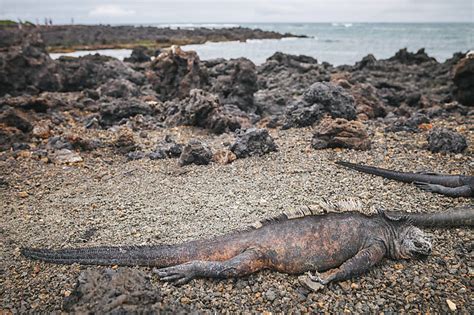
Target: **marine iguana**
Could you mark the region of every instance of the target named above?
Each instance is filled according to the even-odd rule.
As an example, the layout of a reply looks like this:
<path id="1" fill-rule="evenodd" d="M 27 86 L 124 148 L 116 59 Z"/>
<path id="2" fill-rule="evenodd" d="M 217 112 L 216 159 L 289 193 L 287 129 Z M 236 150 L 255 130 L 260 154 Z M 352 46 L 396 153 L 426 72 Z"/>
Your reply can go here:
<path id="1" fill-rule="evenodd" d="M 369 216 L 359 212 L 351 212 L 316 214 L 310 210 L 294 216 L 283 214 L 276 218 L 263 221 L 251 228 L 212 239 L 193 241 L 175 245 L 107 247 L 64 249 L 53 250 L 24 248 L 21 253 L 27 257 L 60 264 L 70 264 L 74 263 L 100 265 L 148 266 L 162 268 L 155 271 L 162 280 L 183 284 L 197 277 L 224 278 L 244 276 L 263 269 L 270 269 L 291 274 L 297 274 L 309 271 L 321 272 L 318 279 L 322 284 L 347 279 L 367 271 L 385 257 L 396 259 L 409 259 L 413 257 L 430 255 L 431 249 L 431 242 L 421 230 L 410 223 L 410 214 L 380 211 Z M 423 214 L 413 221 L 421 226 L 443 226 L 444 214 L 429 214 L 429 220 L 423 221 Z M 472 224 L 474 213 L 472 207 L 461 211 L 457 218 L 457 225 Z M 454 223 L 448 219 L 447 223 Z"/>
<path id="2" fill-rule="evenodd" d="M 413 183 L 423 190 L 441 194 L 452 197 L 474 197 L 474 176 L 460 175 L 447 175 L 432 173 L 417 173 L 401 172 L 380 168 L 358 164 L 342 161 L 337 161 L 336 164 L 362 172 L 379 176 L 386 178 L 408 183 Z"/>

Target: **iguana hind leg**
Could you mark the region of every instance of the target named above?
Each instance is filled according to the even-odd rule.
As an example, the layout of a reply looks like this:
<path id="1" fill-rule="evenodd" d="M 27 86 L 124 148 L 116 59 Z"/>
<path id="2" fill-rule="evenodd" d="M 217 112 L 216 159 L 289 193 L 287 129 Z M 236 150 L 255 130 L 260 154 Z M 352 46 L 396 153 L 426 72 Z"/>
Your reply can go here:
<path id="1" fill-rule="evenodd" d="M 187 263 L 170 267 L 158 269 L 155 271 L 162 281 L 173 281 L 178 285 L 186 283 L 195 278 L 200 278 L 204 277 L 211 278 L 222 278 L 239 277 L 244 276 L 265 268 L 268 264 L 264 254 L 261 250 L 253 248 L 252 249 L 248 249 L 240 254 L 226 261 L 191 261 Z"/>
<path id="2" fill-rule="evenodd" d="M 473 197 L 474 193 L 470 187 L 466 185 L 465 186 L 455 187 L 447 187 L 442 185 L 432 184 L 421 182 L 415 182 L 415 185 L 421 189 L 431 192 L 442 194 L 446 196 L 453 197 Z"/>

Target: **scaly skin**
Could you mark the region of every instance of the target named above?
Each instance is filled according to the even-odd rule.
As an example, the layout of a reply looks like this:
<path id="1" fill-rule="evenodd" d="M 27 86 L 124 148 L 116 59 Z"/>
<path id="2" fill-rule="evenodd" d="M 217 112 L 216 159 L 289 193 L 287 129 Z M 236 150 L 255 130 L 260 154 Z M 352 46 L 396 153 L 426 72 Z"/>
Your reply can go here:
<path id="1" fill-rule="evenodd" d="M 299 218 L 274 221 L 256 229 L 247 230 L 208 240 L 193 241 L 177 245 L 166 246 L 126 247 L 106 247 L 50 250 L 46 249 L 23 249 L 22 254 L 28 257 L 54 263 L 67 264 L 78 263 L 82 264 L 142 266 L 158 267 L 157 273 L 162 280 L 171 281 L 182 284 L 196 277 L 224 278 L 244 276 L 262 269 L 269 269 L 291 274 L 297 274 L 309 271 L 326 271 L 319 276 L 321 283 L 346 279 L 365 272 L 386 257 L 397 259 L 408 259 L 413 256 L 428 255 L 431 250 L 431 244 L 421 230 L 408 224 L 404 218 L 393 219 L 383 213 L 371 216 L 367 216 L 357 212 L 346 212 L 306 216 Z"/>
<path id="2" fill-rule="evenodd" d="M 338 161 L 336 164 L 362 172 L 378 176 L 403 182 L 416 184 L 420 188 L 432 192 L 441 194 L 452 197 L 474 197 L 474 176 L 456 175 L 446 175 L 430 173 L 414 173 L 393 171 L 386 169 L 363 165 L 342 161 Z"/>

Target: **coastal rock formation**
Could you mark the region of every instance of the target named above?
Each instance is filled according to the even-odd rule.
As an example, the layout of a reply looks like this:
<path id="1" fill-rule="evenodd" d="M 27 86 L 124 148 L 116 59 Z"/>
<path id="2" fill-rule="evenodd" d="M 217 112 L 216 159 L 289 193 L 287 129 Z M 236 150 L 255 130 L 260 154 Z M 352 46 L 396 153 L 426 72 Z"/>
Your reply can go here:
<path id="1" fill-rule="evenodd" d="M 428 135 L 427 139 L 428 141 L 428 149 L 432 152 L 446 152 L 459 153 L 463 151 L 467 148 L 467 143 L 466 138 L 462 135 L 456 132 L 447 129 L 441 128 L 434 128 Z"/>
<path id="2" fill-rule="evenodd" d="M 185 52 L 180 47 L 173 46 L 172 48 L 161 53 L 151 64 L 151 68 L 147 73 L 148 79 L 162 101 L 170 100 L 174 98 L 183 98 L 187 96 L 192 89 L 197 89 L 205 87 L 208 83 L 208 75 L 205 67 L 201 67 L 199 58 L 196 52 L 192 51 Z"/>
<path id="3" fill-rule="evenodd" d="M 137 46 L 132 49 L 131 55 L 129 58 L 125 58 L 124 60 L 125 62 L 140 63 L 147 62 L 151 61 L 151 57 L 150 57 L 148 48 L 147 48 L 143 46 Z"/>
<path id="4" fill-rule="evenodd" d="M 255 94 L 255 103 L 259 114 L 263 116 L 279 115 L 283 113 L 288 103 L 292 101 L 294 97 L 301 96 L 306 89 L 315 82 L 330 81 L 330 70 L 332 66 L 326 63 L 318 64 L 317 60 L 308 56 L 299 56 L 286 54 L 278 52 L 266 60 L 266 62 L 258 67 L 258 85 L 259 89 Z"/>
<path id="5" fill-rule="evenodd" d="M 213 155 L 212 151 L 205 143 L 195 139 L 191 139 L 184 147 L 180 156 L 179 161 L 179 166 L 183 166 L 191 164 L 202 165 L 206 165 L 210 163 L 212 159 Z"/>
<path id="6" fill-rule="evenodd" d="M 202 90 L 195 89 L 190 91 L 189 96 L 183 100 L 166 102 L 164 105 L 165 111 L 164 115 L 166 124 L 170 126 L 184 125 L 195 126 L 208 129 L 215 133 L 222 133 L 228 130 L 232 131 L 241 127 L 240 118 L 221 105 L 218 97 Z M 245 113 L 240 112 L 240 116 L 245 116 Z"/>
<path id="7" fill-rule="evenodd" d="M 253 113 L 257 110 L 254 104 L 254 94 L 258 89 L 256 67 L 251 61 L 245 58 L 239 58 L 218 63 L 212 67 L 208 68 L 212 88 L 211 91 L 219 96 L 220 102 L 224 104 L 236 105 L 241 110 L 245 112 Z"/>
<path id="8" fill-rule="evenodd" d="M 419 49 L 416 53 L 412 53 L 407 51 L 407 48 L 403 48 L 398 51 L 394 56 L 388 59 L 390 61 L 395 61 L 404 64 L 420 64 L 426 62 L 436 62 L 436 61 L 433 57 L 429 57 L 426 53 L 424 48 Z"/>
<path id="9" fill-rule="evenodd" d="M 329 117 L 325 117 L 316 128 L 310 145 L 315 149 L 336 148 L 345 148 L 361 150 L 367 150 L 370 148 L 371 144 L 365 125 L 358 121 L 351 121 L 341 118 L 333 119 Z"/>
<path id="10" fill-rule="evenodd" d="M 58 71 L 57 64 L 50 58 L 45 46 L 38 34 L 33 33 L 25 36 L 20 44 L 8 47 L 7 51 L 0 51 L 0 96 L 8 93 L 16 95 L 26 91 L 31 94 L 36 94 L 41 91 L 57 91 L 60 87 L 60 79 L 57 73 Z"/>
<path id="11" fill-rule="evenodd" d="M 453 70 L 454 76 L 453 80 L 456 87 L 454 93 L 456 99 L 461 103 L 467 106 L 474 106 L 474 56 L 466 57 L 460 60 L 456 65 Z"/>
<path id="12" fill-rule="evenodd" d="M 353 97 L 341 87 L 330 83 L 322 82 L 316 82 L 304 92 L 301 100 L 295 101 L 288 106 L 285 113 L 285 122 L 283 126 L 284 129 L 295 127 L 302 127 L 309 126 L 320 119 L 326 113 L 330 115 L 334 118 L 343 118 L 351 120 L 356 118 L 355 102 Z"/>
<path id="13" fill-rule="evenodd" d="M 246 130 L 239 130 L 236 134 L 236 141 L 232 145 L 230 149 L 239 158 L 244 158 L 252 156 L 261 156 L 270 152 L 277 151 L 277 146 L 274 141 L 272 137 L 269 135 L 268 130 L 264 129 L 251 128 Z"/>
<path id="14" fill-rule="evenodd" d="M 129 80 L 123 79 L 113 79 L 106 82 L 100 86 L 97 90 L 100 96 L 107 96 L 117 98 L 122 98 L 135 97 L 139 95 L 139 90 L 137 86 Z"/>

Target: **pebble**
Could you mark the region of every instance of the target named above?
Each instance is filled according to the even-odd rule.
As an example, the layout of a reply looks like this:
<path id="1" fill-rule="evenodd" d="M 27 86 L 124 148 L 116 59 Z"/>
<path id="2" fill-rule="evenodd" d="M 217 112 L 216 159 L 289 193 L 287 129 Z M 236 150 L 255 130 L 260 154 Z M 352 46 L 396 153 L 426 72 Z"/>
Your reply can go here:
<path id="1" fill-rule="evenodd" d="M 456 304 L 449 299 L 447 299 L 446 302 L 448 306 L 451 311 L 456 311 L 457 309 Z"/>

